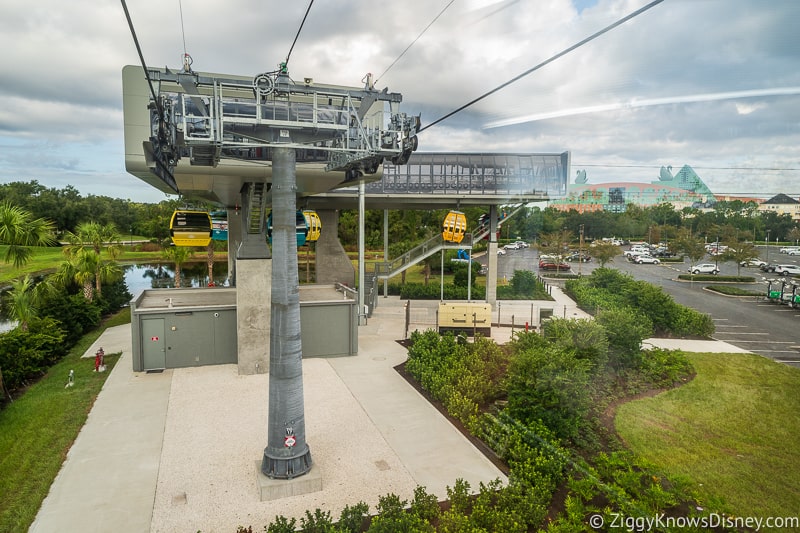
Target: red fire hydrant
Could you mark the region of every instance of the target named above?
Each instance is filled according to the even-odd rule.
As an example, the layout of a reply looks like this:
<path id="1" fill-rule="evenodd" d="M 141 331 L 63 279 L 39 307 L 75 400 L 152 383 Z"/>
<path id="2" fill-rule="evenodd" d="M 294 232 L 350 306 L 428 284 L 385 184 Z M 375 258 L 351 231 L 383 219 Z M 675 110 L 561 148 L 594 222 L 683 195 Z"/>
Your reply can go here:
<path id="1" fill-rule="evenodd" d="M 97 372 L 101 369 L 100 368 L 104 366 L 104 351 L 102 347 L 100 347 L 96 353 L 95 358 L 95 366 L 94 371 Z"/>

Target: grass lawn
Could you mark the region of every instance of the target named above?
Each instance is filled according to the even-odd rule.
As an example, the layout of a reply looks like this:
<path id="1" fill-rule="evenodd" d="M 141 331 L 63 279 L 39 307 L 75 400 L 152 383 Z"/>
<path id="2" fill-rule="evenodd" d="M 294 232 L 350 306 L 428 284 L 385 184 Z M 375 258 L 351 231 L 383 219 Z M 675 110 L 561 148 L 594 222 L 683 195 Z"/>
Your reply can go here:
<path id="1" fill-rule="evenodd" d="M 130 322 L 130 310 L 126 309 L 105 323 L 101 328 L 85 336 L 62 361 L 51 368 L 45 377 L 30 387 L 23 395 L 0 411 L 0 505 L 0 532 L 27 531 L 34 519 L 71 446 L 85 422 L 97 396 L 120 354 L 106 354 L 105 361 L 107 368 L 106 373 L 94 373 L 94 358 L 80 358 L 106 327 Z M 70 369 L 75 371 L 74 387 L 65 388 Z"/>
<path id="2" fill-rule="evenodd" d="M 672 473 L 688 477 L 697 484 L 701 501 L 723 501 L 726 512 L 739 516 L 797 516 L 800 499 L 800 462 L 797 458 L 800 432 L 797 416 L 800 411 L 800 371 L 752 354 L 727 354 L 700 353 L 687 355 L 698 375 L 688 384 L 653 397 L 630 402 L 619 407 L 615 422 L 618 433 L 632 450 Z"/>

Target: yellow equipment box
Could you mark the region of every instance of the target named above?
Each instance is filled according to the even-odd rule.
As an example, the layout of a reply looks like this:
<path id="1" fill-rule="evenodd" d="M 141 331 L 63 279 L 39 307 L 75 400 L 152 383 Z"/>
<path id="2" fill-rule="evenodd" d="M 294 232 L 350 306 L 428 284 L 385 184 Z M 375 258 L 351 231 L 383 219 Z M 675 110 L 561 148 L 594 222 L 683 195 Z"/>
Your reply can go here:
<path id="1" fill-rule="evenodd" d="M 487 303 L 462 302 L 450 303 L 440 302 L 438 310 L 438 329 L 440 334 L 449 331 L 459 333 L 463 332 L 470 336 L 474 336 L 475 333 L 479 333 L 486 337 L 491 337 L 491 305 Z"/>

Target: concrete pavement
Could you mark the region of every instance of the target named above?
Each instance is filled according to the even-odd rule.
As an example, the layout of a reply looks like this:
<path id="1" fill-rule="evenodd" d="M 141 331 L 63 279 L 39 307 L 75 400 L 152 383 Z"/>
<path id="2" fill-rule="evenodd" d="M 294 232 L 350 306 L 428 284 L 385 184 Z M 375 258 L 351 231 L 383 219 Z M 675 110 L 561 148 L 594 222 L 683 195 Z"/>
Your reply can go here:
<path id="1" fill-rule="evenodd" d="M 307 438 L 315 466 L 322 475 L 322 491 L 262 503 L 257 484 L 257 469 L 266 443 L 268 375 L 239 376 L 235 365 L 177 369 L 152 374 L 132 372 L 130 327 L 125 325 L 107 330 L 85 354 L 90 358 L 101 345 L 107 353 L 122 353 L 29 531 L 38 533 L 60 531 L 141 533 L 146 532 L 231 532 L 239 525 L 260 530 L 278 515 L 299 518 L 319 507 L 337 518 L 344 505 L 365 501 L 374 510 L 379 496 L 392 493 L 409 500 L 418 484 L 445 500 L 446 488 L 462 477 L 475 487 L 504 475 L 392 368 L 406 358 L 406 350 L 395 341 L 404 337 L 405 304 L 396 297 L 382 298 L 367 325 L 359 327 L 359 352 L 357 356 L 303 361 Z M 500 302 L 499 322 L 525 325 L 516 317 L 529 316 L 539 303 L 523 302 Z M 554 302 L 543 303 L 571 317 L 585 316 L 554 286 Z M 512 327 L 495 327 L 491 335 L 500 344 L 511 338 Z M 682 341 L 676 347 L 709 351 L 704 341 Z M 716 349 L 739 351 L 726 343 L 716 343 Z"/>

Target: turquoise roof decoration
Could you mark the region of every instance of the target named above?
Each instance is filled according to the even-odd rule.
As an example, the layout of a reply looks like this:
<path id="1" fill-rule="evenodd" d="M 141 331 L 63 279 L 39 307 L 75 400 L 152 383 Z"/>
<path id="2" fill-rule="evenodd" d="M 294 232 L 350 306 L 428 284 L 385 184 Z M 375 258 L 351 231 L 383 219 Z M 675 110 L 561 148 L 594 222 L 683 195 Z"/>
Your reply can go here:
<path id="1" fill-rule="evenodd" d="M 578 170 L 573 184 L 569 182 L 565 198 L 551 200 L 549 205 L 563 210 L 576 209 L 580 211 L 589 210 L 601 210 L 623 212 L 628 203 L 644 206 L 650 206 L 666 203 L 690 205 L 694 207 L 710 207 L 715 201 L 715 197 L 708 187 L 690 166 L 685 165 L 673 176 L 671 166 L 660 168 L 659 179 L 650 183 L 642 182 L 626 182 L 591 184 L 587 183 L 586 170 Z"/>

